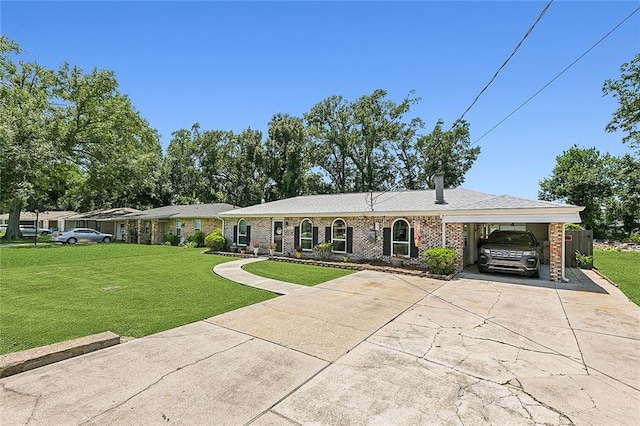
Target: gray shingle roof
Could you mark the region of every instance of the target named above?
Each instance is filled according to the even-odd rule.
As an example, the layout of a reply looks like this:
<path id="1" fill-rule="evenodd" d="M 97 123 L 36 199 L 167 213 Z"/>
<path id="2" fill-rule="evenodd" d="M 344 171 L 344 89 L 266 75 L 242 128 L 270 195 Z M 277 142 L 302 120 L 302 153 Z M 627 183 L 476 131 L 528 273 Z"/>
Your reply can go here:
<path id="1" fill-rule="evenodd" d="M 110 219 L 119 218 L 127 214 L 135 213 L 140 212 L 140 210 L 126 207 L 116 208 L 104 209 L 96 210 L 84 213 L 79 213 L 69 217 L 67 219 L 94 220 L 106 220 Z"/>
<path id="2" fill-rule="evenodd" d="M 301 196 L 247 207 L 225 212 L 221 216 L 235 217 L 246 216 L 289 216 L 322 215 L 333 216 L 380 213 L 425 213 L 434 214 L 458 211 L 506 209 L 523 209 L 576 207 L 541 201 L 505 196 L 497 196 L 461 188 L 453 188 L 444 190 L 445 204 L 435 204 L 435 190 L 426 190 L 387 192 L 374 192 L 373 197 L 368 193 L 328 194 L 324 195 Z"/>
<path id="3" fill-rule="evenodd" d="M 166 206 L 143 211 L 136 213 L 128 214 L 122 217 L 129 219 L 153 219 L 176 218 L 208 218 L 216 216 L 220 213 L 226 211 L 232 210 L 236 207 L 232 205 L 224 203 L 215 203 L 213 204 L 202 204 L 182 205 Z"/>

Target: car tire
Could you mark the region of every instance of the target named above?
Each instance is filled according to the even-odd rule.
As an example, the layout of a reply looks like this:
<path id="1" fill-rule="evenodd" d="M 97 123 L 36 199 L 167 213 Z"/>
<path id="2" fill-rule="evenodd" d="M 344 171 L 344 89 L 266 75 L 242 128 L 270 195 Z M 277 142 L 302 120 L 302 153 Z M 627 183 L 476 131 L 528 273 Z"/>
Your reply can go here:
<path id="1" fill-rule="evenodd" d="M 478 265 L 478 271 L 481 273 L 487 273 L 488 271 L 485 266 Z"/>
<path id="2" fill-rule="evenodd" d="M 540 271 L 539 269 L 535 269 L 537 270 L 535 271 L 531 274 L 531 277 L 535 278 L 539 278 L 540 276 Z"/>
<path id="3" fill-rule="evenodd" d="M 103 243 L 107 244 L 111 242 L 111 238 L 109 237 L 104 237 L 102 241 Z"/>
<path id="4" fill-rule="evenodd" d="M 77 243 L 77 239 L 75 238 L 69 238 L 67 241 L 68 244 L 75 244 Z"/>

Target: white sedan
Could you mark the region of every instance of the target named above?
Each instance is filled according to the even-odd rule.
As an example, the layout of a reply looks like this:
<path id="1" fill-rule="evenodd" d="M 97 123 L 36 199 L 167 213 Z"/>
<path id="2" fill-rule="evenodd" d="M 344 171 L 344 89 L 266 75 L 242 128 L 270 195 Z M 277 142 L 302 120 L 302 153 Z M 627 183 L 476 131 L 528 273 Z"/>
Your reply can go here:
<path id="1" fill-rule="evenodd" d="M 52 235 L 52 242 L 60 242 L 64 244 L 74 244 L 78 242 L 95 242 L 110 243 L 112 239 L 112 235 L 99 232 L 93 229 L 85 228 L 77 228 L 62 232 L 57 232 Z"/>

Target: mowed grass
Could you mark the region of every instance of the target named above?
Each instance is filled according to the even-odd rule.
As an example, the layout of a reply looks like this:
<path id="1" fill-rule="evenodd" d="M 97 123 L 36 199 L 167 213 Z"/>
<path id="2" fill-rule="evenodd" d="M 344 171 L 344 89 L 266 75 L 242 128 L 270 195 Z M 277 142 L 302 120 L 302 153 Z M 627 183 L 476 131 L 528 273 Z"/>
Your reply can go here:
<path id="1" fill-rule="evenodd" d="M 282 262 L 267 260 L 248 264 L 243 266 L 243 269 L 250 273 L 264 277 L 301 285 L 312 286 L 334 279 L 348 275 L 356 271 L 335 268 Z"/>
<path id="2" fill-rule="evenodd" d="M 594 250 L 594 265 L 598 270 L 617 284 L 621 291 L 635 303 L 640 306 L 640 252 L 628 251 L 602 250 Z"/>
<path id="3" fill-rule="evenodd" d="M 174 247 L 119 244 L 93 244 L 87 245 L 38 247 L 0 248 L 0 354 L 31 348 L 110 330 L 122 336 L 140 337 L 210 317 L 228 311 L 275 297 L 272 293 L 236 284 L 213 274 L 212 269 L 216 264 L 235 259 L 202 254 L 200 249 L 189 249 Z"/>

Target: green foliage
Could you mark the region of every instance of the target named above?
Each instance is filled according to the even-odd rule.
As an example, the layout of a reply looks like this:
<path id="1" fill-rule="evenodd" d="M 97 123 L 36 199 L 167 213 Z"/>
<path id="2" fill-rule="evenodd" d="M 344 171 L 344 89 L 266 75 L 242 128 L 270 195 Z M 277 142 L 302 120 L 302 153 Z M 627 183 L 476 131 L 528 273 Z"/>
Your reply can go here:
<path id="1" fill-rule="evenodd" d="M 333 247 L 331 242 L 325 242 L 324 243 L 320 243 L 313 247 L 313 252 L 318 259 L 324 261 L 326 261 L 330 259 Z"/>
<path id="2" fill-rule="evenodd" d="M 167 242 L 171 244 L 170 245 L 174 246 L 178 246 L 180 239 L 181 238 L 176 235 L 170 234 L 165 234 L 164 237 L 165 245 Z"/>
<path id="3" fill-rule="evenodd" d="M 613 113 L 612 120 L 606 125 L 606 131 L 611 132 L 622 131 L 626 133 L 622 140 L 625 144 L 628 142 L 631 147 L 635 148 L 637 153 L 640 153 L 640 130 L 638 130 L 638 124 L 640 120 L 640 52 L 629 63 L 625 63 L 620 67 L 621 75 L 619 80 L 606 80 L 603 86 L 603 91 L 604 95 L 610 94 L 619 101 L 619 108 Z"/>
<path id="4" fill-rule="evenodd" d="M 205 237 L 205 244 L 210 250 L 215 251 L 220 251 L 226 247 L 226 239 L 222 234 L 222 230 L 219 228 L 215 230 L 210 234 Z"/>
<path id="5" fill-rule="evenodd" d="M 450 275 L 455 273 L 457 265 L 457 253 L 454 249 L 448 248 L 432 248 L 424 251 L 424 258 L 428 268 L 433 274 L 442 275 Z"/>
<path id="6" fill-rule="evenodd" d="M 580 213 L 583 224 L 588 229 L 593 229 L 595 238 L 603 238 L 606 231 L 603 214 L 603 206 L 607 199 L 613 195 L 612 170 L 615 159 L 608 154 L 603 155 L 595 148 L 580 148 L 575 145 L 556 158 L 557 163 L 552 172 L 552 176 L 544 179 L 540 182 L 539 198 L 548 201 L 560 200 L 574 205 L 585 206 L 584 210 Z"/>
<path id="7" fill-rule="evenodd" d="M 575 258 L 578 263 L 582 266 L 583 265 L 592 265 L 593 261 L 593 256 L 584 254 L 579 251 L 575 251 Z"/>
<path id="8" fill-rule="evenodd" d="M 636 244 L 640 244 L 640 232 L 633 232 L 630 234 L 629 241 Z"/>
<path id="9" fill-rule="evenodd" d="M 580 224 L 570 223 L 566 223 L 565 226 L 565 230 L 582 230 L 584 229 Z"/>
<path id="10" fill-rule="evenodd" d="M 12 248 L 0 248 L 0 272 L 3 278 L 0 293 L 2 304 L 2 320 L 0 324 L 0 353 L 14 352 L 109 330 L 124 336 L 140 337 L 197 321 L 274 297 L 274 294 L 249 287 L 238 285 L 211 273 L 214 265 L 234 259 L 220 256 L 204 255 L 198 250 L 180 250 L 174 247 L 127 244 L 89 245 Z"/>
<path id="11" fill-rule="evenodd" d="M 183 248 L 196 248 L 198 247 L 195 241 L 190 241 L 185 244 L 184 244 Z"/>
<path id="12" fill-rule="evenodd" d="M 204 247 L 205 245 L 205 237 L 203 232 L 199 230 L 196 230 L 193 236 L 189 236 L 187 239 L 188 242 L 191 242 L 195 243 L 196 247 Z"/>

